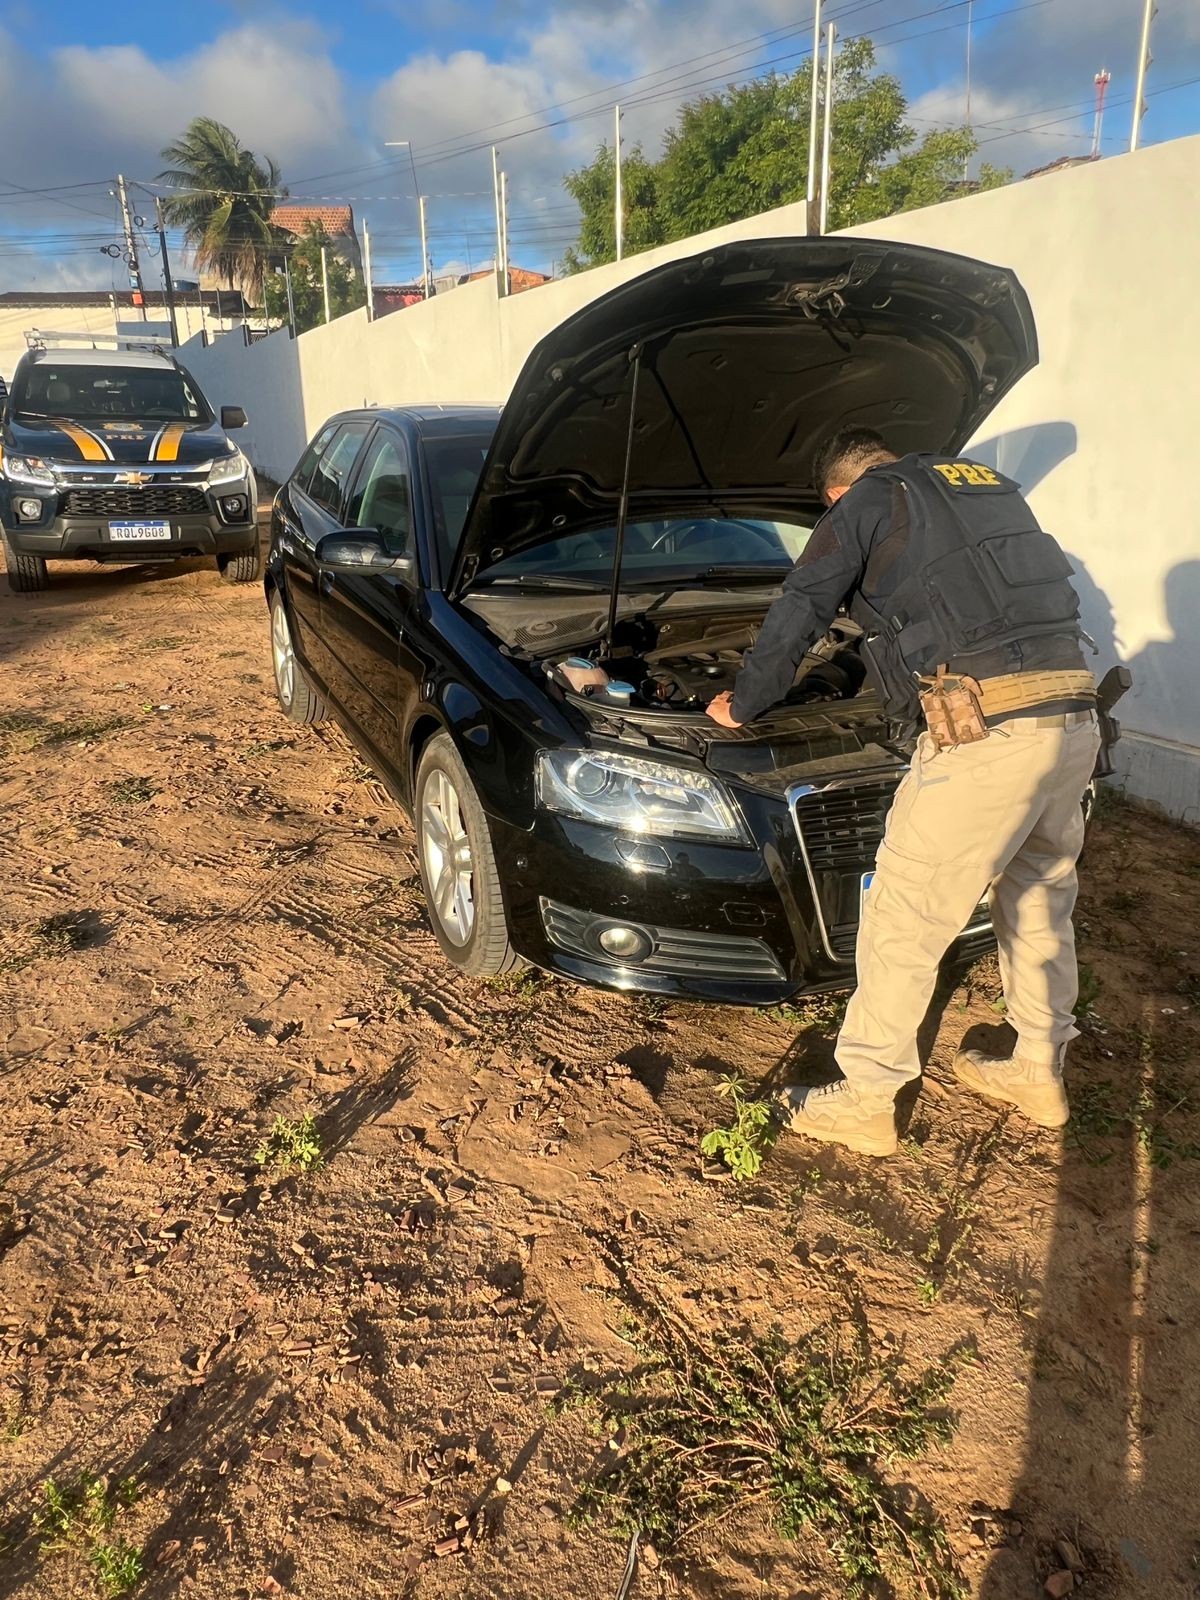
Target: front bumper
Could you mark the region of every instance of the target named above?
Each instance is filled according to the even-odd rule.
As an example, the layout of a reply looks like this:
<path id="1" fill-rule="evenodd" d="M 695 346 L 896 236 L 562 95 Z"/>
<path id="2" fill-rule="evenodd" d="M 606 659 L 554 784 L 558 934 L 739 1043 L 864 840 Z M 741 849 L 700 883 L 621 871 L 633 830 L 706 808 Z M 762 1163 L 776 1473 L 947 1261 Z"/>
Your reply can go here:
<path id="1" fill-rule="evenodd" d="M 489 817 L 514 948 L 532 963 L 597 987 L 730 1004 L 768 1006 L 802 995 L 854 987 L 854 949 L 862 875 L 871 871 L 898 774 L 887 782 L 873 779 L 775 797 L 739 790 L 738 800 L 756 843 L 755 847 L 672 839 L 634 840 L 597 825 L 542 812 L 529 832 Z M 598 947 L 597 932 L 608 925 L 640 930 L 648 937 L 652 954 L 636 962 L 607 957 Z M 992 946 L 991 928 L 979 921 L 954 945 L 949 959 L 956 964 L 974 959 Z"/>
<path id="2" fill-rule="evenodd" d="M 187 556 L 223 556 L 256 548 L 258 536 L 255 483 L 252 478 L 210 488 L 184 483 L 165 505 L 152 500 L 143 508 L 136 488 L 115 497 L 107 485 L 30 488 L 0 480 L 0 519 L 7 539 L 15 552 L 47 559 L 134 563 L 175 560 Z M 161 539 L 122 540 L 114 536 L 112 522 L 168 522 L 170 531 Z M 35 501 L 39 506 L 38 516 L 30 516 Z"/>

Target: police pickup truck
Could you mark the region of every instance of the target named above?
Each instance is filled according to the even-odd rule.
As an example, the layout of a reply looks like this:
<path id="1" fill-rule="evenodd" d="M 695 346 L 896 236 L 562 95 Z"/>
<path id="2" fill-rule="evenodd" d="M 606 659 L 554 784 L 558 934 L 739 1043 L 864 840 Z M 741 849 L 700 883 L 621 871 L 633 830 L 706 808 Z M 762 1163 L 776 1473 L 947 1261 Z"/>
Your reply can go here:
<path id="1" fill-rule="evenodd" d="M 259 574 L 255 479 L 249 462 L 227 434 L 247 421 L 240 406 L 221 406 L 219 421 L 191 375 L 163 349 L 58 348 L 53 341 L 74 336 L 26 336 L 31 346 L 18 363 L 4 410 L 0 442 L 0 520 L 9 585 L 17 593 L 46 588 L 48 559 L 144 563 L 211 555 L 228 582 L 252 582 Z"/>

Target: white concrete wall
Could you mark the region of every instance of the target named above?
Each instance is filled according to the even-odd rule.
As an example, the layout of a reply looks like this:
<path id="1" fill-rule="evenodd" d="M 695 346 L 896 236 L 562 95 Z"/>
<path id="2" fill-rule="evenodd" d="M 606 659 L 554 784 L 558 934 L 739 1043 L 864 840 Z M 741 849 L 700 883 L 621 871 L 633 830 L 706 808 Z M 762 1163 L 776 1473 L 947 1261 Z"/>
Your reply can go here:
<path id="1" fill-rule="evenodd" d="M 903 239 L 979 257 L 1014 268 L 1030 295 L 1040 331 L 1041 363 L 997 409 L 973 448 L 1024 484 L 1038 515 L 1071 553 L 1101 670 L 1120 657 L 1132 666 L 1136 688 L 1120 709 L 1128 735 L 1121 747 L 1122 780 L 1133 793 L 1200 822 L 1200 514 L 1193 486 L 1200 399 L 1200 229 L 1191 223 L 1200 141 L 1194 137 L 897 217 L 858 230 L 865 236 Z M 253 417 L 247 445 L 257 465 L 274 477 L 286 474 L 329 411 L 362 402 L 503 401 L 530 348 L 559 321 L 601 293 L 663 261 L 733 238 L 784 236 L 804 231 L 803 207 L 792 206 L 498 302 L 490 279 L 368 324 L 362 311 L 292 341 L 280 333 L 247 351 L 237 337 L 185 356 L 214 403 L 241 402 Z"/>

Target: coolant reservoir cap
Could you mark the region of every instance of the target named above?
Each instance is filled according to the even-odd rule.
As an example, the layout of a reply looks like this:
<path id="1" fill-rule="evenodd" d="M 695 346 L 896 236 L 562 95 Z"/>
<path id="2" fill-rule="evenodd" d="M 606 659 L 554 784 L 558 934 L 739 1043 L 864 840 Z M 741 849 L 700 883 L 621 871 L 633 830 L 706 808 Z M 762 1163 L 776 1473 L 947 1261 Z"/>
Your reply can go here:
<path id="1" fill-rule="evenodd" d="M 635 691 L 634 686 L 630 683 L 619 680 L 611 680 L 604 691 L 606 698 L 619 701 L 624 704 L 628 704 Z"/>

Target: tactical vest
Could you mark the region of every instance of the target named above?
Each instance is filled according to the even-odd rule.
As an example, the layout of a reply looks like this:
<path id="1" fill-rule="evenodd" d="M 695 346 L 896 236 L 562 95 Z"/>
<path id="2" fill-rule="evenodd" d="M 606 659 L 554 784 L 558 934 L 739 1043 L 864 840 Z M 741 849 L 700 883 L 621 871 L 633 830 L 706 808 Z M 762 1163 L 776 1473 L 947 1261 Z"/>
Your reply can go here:
<path id="1" fill-rule="evenodd" d="M 962 458 L 914 454 L 870 470 L 872 479 L 883 477 L 903 489 L 910 527 L 905 540 L 886 539 L 873 551 L 850 613 L 868 630 L 868 649 L 890 700 L 907 700 L 916 675 L 932 672 L 942 662 L 959 671 L 987 677 L 1008 670 L 1006 648 L 1043 636 L 1060 635 L 1075 648 L 1081 636 L 1078 599 L 1070 581 L 1073 570 L 1056 541 L 1041 528 L 1016 483 L 991 468 Z"/>

